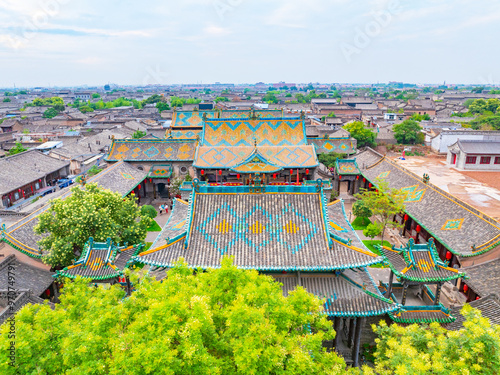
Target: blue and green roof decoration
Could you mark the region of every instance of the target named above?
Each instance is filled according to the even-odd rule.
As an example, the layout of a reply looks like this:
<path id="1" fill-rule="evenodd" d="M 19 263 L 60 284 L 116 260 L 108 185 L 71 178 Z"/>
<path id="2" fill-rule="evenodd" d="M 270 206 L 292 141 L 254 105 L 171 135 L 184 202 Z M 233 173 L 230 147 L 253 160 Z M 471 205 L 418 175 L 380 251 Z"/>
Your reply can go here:
<path id="1" fill-rule="evenodd" d="M 123 275 L 123 269 L 127 267 L 131 258 L 139 253 L 144 246 L 143 244 L 132 246 L 125 246 L 119 247 L 108 238 L 106 242 L 102 243 L 96 242 L 90 237 L 80 257 L 73 265 L 66 267 L 62 270 L 57 271 L 54 277 L 67 277 L 73 279 L 79 276 L 92 279 L 94 281 L 101 281 L 108 280 Z"/>
<path id="2" fill-rule="evenodd" d="M 335 168 L 338 175 L 360 175 L 361 173 L 358 167 L 355 159 L 337 159 L 335 162 Z"/>
<path id="3" fill-rule="evenodd" d="M 244 160 L 231 168 L 231 171 L 241 173 L 269 173 L 278 172 L 284 168 L 275 164 L 271 162 L 260 153 L 256 147 L 253 153 Z"/>
<path id="4" fill-rule="evenodd" d="M 399 249 L 376 245 L 379 250 L 385 259 L 385 263 L 389 266 L 396 276 L 402 279 L 413 282 L 426 283 L 435 283 L 448 281 L 466 277 L 465 273 L 459 271 L 450 267 L 441 260 L 436 249 L 433 238 L 430 238 L 427 244 L 415 244 L 411 237 L 406 246 Z"/>
<path id="5" fill-rule="evenodd" d="M 143 161 L 148 162 L 181 161 L 193 161 L 197 142 L 194 140 L 153 139 L 123 139 L 119 140 L 113 140 L 110 150 L 104 160 L 112 162 L 120 161 L 139 162 Z"/>
<path id="6" fill-rule="evenodd" d="M 147 178 L 170 178 L 172 175 L 172 167 L 169 163 L 164 165 L 153 165 L 150 169 L 149 174 L 148 172 Z"/>

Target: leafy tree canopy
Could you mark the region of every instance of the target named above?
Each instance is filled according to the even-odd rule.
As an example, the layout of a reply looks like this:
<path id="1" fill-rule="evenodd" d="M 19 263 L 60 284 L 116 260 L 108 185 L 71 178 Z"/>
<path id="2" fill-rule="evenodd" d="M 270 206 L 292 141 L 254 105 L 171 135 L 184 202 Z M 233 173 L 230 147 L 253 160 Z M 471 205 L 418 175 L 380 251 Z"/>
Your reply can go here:
<path id="1" fill-rule="evenodd" d="M 91 107 L 87 105 L 82 105 L 84 106 L 80 106 L 79 109 L 82 113 L 93 112 L 94 112 L 94 109 Z"/>
<path id="2" fill-rule="evenodd" d="M 367 206 L 363 200 L 358 200 L 356 201 L 355 201 L 352 207 L 352 211 L 355 216 L 358 217 L 370 218 L 373 214 L 369 207 Z"/>
<path id="3" fill-rule="evenodd" d="M 104 242 L 109 237 L 116 243 L 138 244 L 143 241 L 146 236 L 146 229 L 150 223 L 150 218 L 140 216 L 140 210 L 136 203 L 135 196 L 124 198 L 118 193 L 103 189 L 95 184 L 88 184 L 83 189 L 78 186 L 71 188 L 72 195 L 63 200 L 59 199 L 52 200 L 50 208 L 39 216 L 39 222 L 35 229 L 35 233 L 48 235 L 38 242 L 40 246 L 46 253 L 43 258 L 44 262 L 52 266 L 68 266 L 80 254 L 86 241 L 92 236 L 96 242 Z"/>
<path id="4" fill-rule="evenodd" d="M 59 110 L 58 112 L 55 108 L 49 108 L 43 113 L 42 117 L 45 118 L 49 118 L 49 119 L 53 118 L 59 114 Z"/>
<path id="5" fill-rule="evenodd" d="M 98 93 L 93 93 L 92 96 L 93 100 L 94 99 L 100 98 L 100 94 Z"/>
<path id="6" fill-rule="evenodd" d="M 16 142 L 14 147 L 9 150 L 9 155 L 14 155 L 28 150 L 27 148 L 23 147 L 21 143 L 20 142 Z"/>
<path id="7" fill-rule="evenodd" d="M 156 107 L 160 113 L 161 112 L 166 110 L 170 110 L 170 106 L 165 102 L 158 102 L 157 104 L 156 102 Z"/>
<path id="8" fill-rule="evenodd" d="M 139 281 L 132 275 L 136 290 L 127 299 L 122 288 L 116 285 L 109 288 L 96 288 L 89 286 L 86 279 L 65 282 L 60 304 L 53 310 L 47 305 L 27 305 L 16 315 L 16 367 L 9 366 L 8 350 L 0 350 L 0 373 L 5 374 L 154 374 L 288 374 L 349 374 L 344 361 L 334 352 L 328 352 L 321 346 L 324 340 L 333 338 L 332 324 L 322 312 L 323 308 L 320 300 L 300 287 L 284 298 L 280 285 L 269 276 L 259 275 L 257 271 L 239 269 L 232 265 L 232 259 L 224 258 L 220 269 L 195 273 L 181 261 L 169 271 L 162 283 L 146 277 Z M 1 328 L 0 347 L 9 348 L 8 323 Z"/>
<path id="9" fill-rule="evenodd" d="M 353 121 L 353 122 L 346 124 L 343 128 L 349 132 L 353 138 L 357 139 L 357 146 L 359 147 L 374 146 L 375 144 L 376 133 L 371 130 L 365 126 L 363 122 L 359 121 Z"/>
<path id="10" fill-rule="evenodd" d="M 64 102 L 62 98 L 58 97 L 49 97 L 51 98 L 46 98 L 42 99 L 38 98 L 34 99 L 32 103 L 35 106 L 49 106 L 60 105 L 64 105 Z"/>
<path id="11" fill-rule="evenodd" d="M 419 122 L 422 121 L 429 121 L 431 119 L 429 114 L 423 114 L 423 115 L 416 113 L 415 113 L 411 116 L 411 120 L 412 119 Z"/>
<path id="12" fill-rule="evenodd" d="M 132 136 L 133 139 L 138 139 L 143 137 L 146 136 L 146 132 L 144 131 L 138 130 L 134 132 Z"/>
<path id="13" fill-rule="evenodd" d="M 323 164 L 328 168 L 335 168 L 335 163 L 337 159 L 343 159 L 348 155 L 332 152 L 328 153 L 322 153 L 318 154 L 318 158 L 319 162 Z"/>
<path id="14" fill-rule="evenodd" d="M 217 103 L 220 102 L 228 102 L 229 100 L 230 99 L 226 97 L 222 97 L 218 96 L 219 97 L 216 97 L 214 101 Z"/>
<path id="15" fill-rule="evenodd" d="M 412 119 L 408 119 L 398 124 L 395 124 L 392 129 L 395 137 L 398 142 L 402 144 L 414 144 L 423 142 L 422 138 L 423 134 L 421 133 L 422 127 L 418 123 L 418 122 Z"/>
<path id="16" fill-rule="evenodd" d="M 462 308 L 462 313 L 466 319 L 461 330 L 453 331 L 448 331 L 437 323 L 419 325 L 415 324 L 405 327 L 395 324 L 389 326 L 383 321 L 373 329 L 378 335 L 375 356 L 375 369 L 363 368 L 363 374 L 368 375 L 378 374 L 383 375 L 395 374 L 400 375 L 404 374 L 421 375 L 434 374 L 438 375 L 461 374 L 491 375 L 500 373 L 500 326 L 491 324 L 488 319 L 482 317 L 480 311 L 474 309 L 467 304 Z"/>
<path id="17" fill-rule="evenodd" d="M 389 189 L 388 182 L 382 179 L 377 179 L 375 183 L 377 187 L 377 190 L 370 190 L 362 189 L 362 192 L 355 195 L 358 200 L 362 201 L 362 204 L 372 211 L 373 215 L 376 215 L 380 221 L 381 225 L 382 242 L 386 227 L 399 227 L 400 224 L 391 220 L 395 215 L 404 211 L 404 202 L 406 195 L 398 189 L 390 188 Z"/>
<path id="18" fill-rule="evenodd" d="M 9 102 L 11 102 L 11 99 L 7 97 L 3 99 L 3 101 L 4 103 Z"/>

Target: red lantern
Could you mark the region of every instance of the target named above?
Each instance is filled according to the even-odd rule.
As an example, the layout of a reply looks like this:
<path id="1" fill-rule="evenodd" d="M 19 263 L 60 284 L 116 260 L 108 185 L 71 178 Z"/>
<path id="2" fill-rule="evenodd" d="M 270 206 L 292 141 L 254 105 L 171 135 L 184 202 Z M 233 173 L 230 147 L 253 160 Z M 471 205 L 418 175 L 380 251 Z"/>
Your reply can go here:
<path id="1" fill-rule="evenodd" d="M 141 185 L 139 183 L 138 187 L 139 191 L 141 189 Z"/>
<path id="2" fill-rule="evenodd" d="M 419 225 L 416 226 L 416 231 L 417 233 L 421 231 L 421 226 Z"/>
<path id="3" fill-rule="evenodd" d="M 446 260 L 450 260 L 452 256 L 452 253 L 449 251 L 447 251 L 446 254 Z"/>
<path id="4" fill-rule="evenodd" d="M 293 169 L 290 170 L 290 175 L 293 175 Z"/>
<path id="5" fill-rule="evenodd" d="M 309 174 L 309 169 L 306 169 L 306 174 Z"/>
<path id="6" fill-rule="evenodd" d="M 275 172 L 273 175 L 274 180 L 275 179 L 277 178 L 277 174 Z"/>
<path id="7" fill-rule="evenodd" d="M 168 178 L 167 181 L 167 183 L 170 183 L 170 178 Z"/>
<path id="8" fill-rule="evenodd" d="M 237 179 L 241 179 L 239 178 L 241 177 L 239 173 L 237 175 Z"/>
<path id="9" fill-rule="evenodd" d="M 409 218 L 408 214 L 405 214 L 404 217 L 404 221 L 407 221 Z"/>
<path id="10" fill-rule="evenodd" d="M 363 183 L 367 182 L 366 181 L 366 178 L 363 178 Z"/>
<path id="11" fill-rule="evenodd" d="M 465 294 L 467 292 L 469 288 L 467 284 L 464 284 L 463 290 Z"/>
<path id="12" fill-rule="evenodd" d="M 359 180 L 359 175 L 357 175 L 356 178 L 356 180 Z"/>
<path id="13" fill-rule="evenodd" d="M 287 274 L 287 271 L 282 271 L 282 274 Z"/>
<path id="14" fill-rule="evenodd" d="M 219 170 L 218 173 L 220 176 L 222 174 L 222 170 Z"/>
<path id="15" fill-rule="evenodd" d="M 343 176 L 339 175 L 339 180 L 343 179 L 342 178 L 342 177 Z"/>
<path id="16" fill-rule="evenodd" d="M 373 184 L 369 183 L 369 188 L 373 187 L 372 186 L 372 185 Z"/>
<path id="17" fill-rule="evenodd" d="M 476 300 L 480 299 L 480 297 L 478 296 L 476 296 Z"/>
<path id="18" fill-rule="evenodd" d="M 377 192 L 375 193 L 378 193 L 378 189 L 374 190 Z"/>
<path id="19" fill-rule="evenodd" d="M 202 170 L 200 172 L 202 176 L 206 173 L 204 172 L 206 171 Z"/>
<path id="20" fill-rule="evenodd" d="M 151 177 L 149 182 L 152 183 L 152 179 Z"/>

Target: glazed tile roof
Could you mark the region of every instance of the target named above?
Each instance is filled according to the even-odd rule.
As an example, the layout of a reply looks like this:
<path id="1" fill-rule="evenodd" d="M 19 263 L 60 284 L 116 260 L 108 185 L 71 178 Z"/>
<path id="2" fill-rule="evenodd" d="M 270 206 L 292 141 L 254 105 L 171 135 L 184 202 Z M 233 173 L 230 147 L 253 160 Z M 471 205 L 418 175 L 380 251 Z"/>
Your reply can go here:
<path id="1" fill-rule="evenodd" d="M 383 297 L 379 293 L 370 291 L 368 287 L 370 283 L 368 280 L 367 270 L 363 270 L 356 273 L 365 273 L 361 278 L 366 280 L 364 284 L 359 284 L 354 280 L 347 276 L 355 272 L 349 271 L 344 272 L 338 276 L 330 274 L 301 274 L 300 279 L 294 275 L 273 275 L 277 281 L 283 284 L 282 287 L 284 296 L 288 296 L 289 292 L 296 289 L 298 285 L 302 286 L 309 292 L 320 298 L 325 300 L 324 306 L 326 314 L 330 316 L 346 317 L 367 316 L 376 316 L 399 310 L 400 306 L 392 301 Z"/>
<path id="2" fill-rule="evenodd" d="M 267 160 L 264 156 L 260 154 L 256 147 L 253 153 L 246 159 L 240 163 L 231 168 L 232 171 L 242 173 L 257 173 L 255 172 L 264 173 L 269 173 L 276 172 L 283 169 L 283 167 L 273 164 Z"/>
<path id="3" fill-rule="evenodd" d="M 334 239 L 330 240 L 325 227 L 325 218 L 326 214 L 320 193 L 219 194 L 209 193 L 195 193 L 186 229 L 186 233 L 176 235 L 186 235 L 188 239 L 183 238 L 168 245 L 161 241 L 149 250 L 140 254 L 136 260 L 142 263 L 159 266 L 168 267 L 181 256 L 193 267 L 209 268 L 218 266 L 223 255 L 234 255 L 236 265 L 243 268 L 251 268 L 261 270 L 331 270 L 358 267 L 380 262 L 380 258 L 367 250 L 355 247 Z"/>
<path id="4" fill-rule="evenodd" d="M 110 151 L 105 158 L 106 161 L 193 161 L 196 147 L 196 141 L 176 140 L 171 140 L 167 139 L 161 140 L 154 140 L 128 139 L 126 140 L 114 140 L 111 146 Z"/>
<path id="5" fill-rule="evenodd" d="M 310 144 L 315 145 L 316 151 L 318 153 L 329 153 L 331 152 L 347 154 L 354 154 L 356 151 L 356 144 L 355 140 L 347 139 L 339 138 L 341 139 L 334 139 L 308 138 L 307 141 Z"/>
<path id="6" fill-rule="evenodd" d="M 492 324 L 500 325 L 500 300 L 497 294 L 490 294 L 484 297 L 483 297 L 478 300 L 472 301 L 468 304 L 472 307 L 481 311 L 482 316 L 488 318 Z M 462 306 L 450 308 L 452 315 L 456 317 L 455 321 L 447 326 L 447 329 L 452 330 L 458 330 L 462 328 L 465 321 L 464 317 L 461 313 Z"/>
<path id="7" fill-rule="evenodd" d="M 150 169 L 149 173 L 147 174 L 147 178 L 167 178 L 171 177 L 172 173 L 172 169 L 171 165 L 153 165 Z"/>
<path id="8" fill-rule="evenodd" d="M 483 297 L 491 293 L 498 295 L 500 295 L 500 259 L 495 259 L 477 265 L 466 267 L 463 269 L 469 278 L 465 283 L 479 295 Z"/>
<path id="9" fill-rule="evenodd" d="M 228 120 L 209 120 L 205 121 L 201 146 L 207 146 L 218 147 L 223 146 L 227 147 L 232 146 L 289 146 L 306 145 L 305 127 L 303 119 L 287 118 L 289 119 L 270 119 L 256 120 L 250 119 Z"/>
<path id="10" fill-rule="evenodd" d="M 65 268 L 63 270 L 57 271 L 55 277 L 65 277 L 74 278 L 79 277 L 90 278 L 95 281 L 107 280 L 121 275 L 123 270 L 126 266 L 131 257 L 135 255 L 142 249 L 143 245 L 124 247 L 120 248 L 113 244 L 110 239 L 105 243 L 95 243 L 91 237 L 86 244 L 83 252 L 79 260 L 72 265 Z M 118 264 L 122 266 L 122 268 L 118 268 Z"/>
<path id="11" fill-rule="evenodd" d="M 301 145 L 297 146 L 257 146 L 257 152 L 265 158 L 270 163 L 285 168 L 311 168 L 319 165 L 313 146 L 307 145 Z M 195 158 L 193 165 L 197 168 L 232 168 L 242 163 L 254 153 L 255 146 L 224 147 L 199 146 L 196 151 Z"/>
<path id="12" fill-rule="evenodd" d="M 392 270 L 399 278 L 411 281 L 424 283 L 441 282 L 462 278 L 465 276 L 463 272 L 459 272 L 453 268 L 449 268 L 439 257 L 433 240 L 431 237 L 427 244 L 414 245 L 414 239 L 410 239 L 406 247 L 399 249 L 393 249 L 383 246 L 377 246 L 383 255 Z"/>
<path id="13" fill-rule="evenodd" d="M 347 159 L 341 160 L 337 159 L 335 163 L 335 168 L 338 174 L 341 175 L 359 175 L 360 173 L 355 159 Z"/>
<path id="14" fill-rule="evenodd" d="M 255 110 L 251 109 L 246 111 L 238 110 L 221 110 L 218 115 L 218 118 L 225 119 L 245 118 L 249 118 L 253 115 L 257 116 L 262 119 L 267 118 L 283 118 L 283 110 Z"/>
<path id="15" fill-rule="evenodd" d="M 203 125 L 203 115 L 206 115 L 207 118 L 214 118 L 218 115 L 216 111 L 180 111 L 174 110 L 172 117 L 172 122 L 171 126 L 174 128 L 201 128 Z"/>
<path id="16" fill-rule="evenodd" d="M 430 183 L 424 184 L 420 178 L 393 162 L 370 150 L 356 155 L 357 164 L 363 175 L 371 182 L 376 185 L 376 178 L 384 178 L 388 183 L 390 188 L 401 189 L 407 193 L 405 204 L 407 213 L 450 251 L 460 256 L 467 257 L 483 253 L 497 246 L 500 242 L 500 224 L 491 218 L 435 186 Z"/>
<path id="17" fill-rule="evenodd" d="M 139 170 L 129 164 L 122 161 L 109 166 L 103 171 L 87 180 L 87 183 L 96 183 L 103 188 L 111 190 L 125 196 L 144 180 L 148 172 Z M 43 237 L 34 232 L 34 228 L 38 223 L 38 216 L 49 208 L 51 204 L 47 204 L 7 228 L 4 234 L 5 238 L 4 240 L 17 249 L 32 257 L 40 258 L 41 254 L 38 246 L 38 242 Z M 64 199 L 73 193 L 68 190 L 61 195 L 56 199 Z"/>
<path id="18" fill-rule="evenodd" d="M 173 206 L 170 216 L 162 230 L 157 237 L 153 243 L 150 248 L 152 249 L 162 247 L 176 240 L 181 236 L 185 236 L 187 227 L 186 223 L 188 214 L 188 203 L 180 199 L 174 199 Z"/>
<path id="19" fill-rule="evenodd" d="M 401 311 L 388 314 L 393 321 L 400 323 L 412 324 L 413 323 L 432 323 L 430 322 L 449 323 L 454 322 L 456 318 L 450 314 L 450 311 L 441 305 L 437 305 L 433 306 L 402 306 Z"/>
<path id="20" fill-rule="evenodd" d="M 194 140 L 199 139 L 197 138 L 201 136 L 202 130 L 200 129 L 189 129 L 181 130 L 173 129 L 169 129 L 166 133 L 166 139 L 170 140 L 187 139 Z"/>

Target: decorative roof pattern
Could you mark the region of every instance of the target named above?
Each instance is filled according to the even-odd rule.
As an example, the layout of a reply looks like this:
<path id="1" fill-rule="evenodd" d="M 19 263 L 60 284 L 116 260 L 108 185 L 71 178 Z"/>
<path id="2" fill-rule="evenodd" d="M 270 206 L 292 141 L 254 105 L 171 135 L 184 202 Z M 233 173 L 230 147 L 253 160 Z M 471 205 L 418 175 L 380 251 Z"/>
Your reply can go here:
<path id="1" fill-rule="evenodd" d="M 200 135 L 201 137 L 202 130 L 200 129 L 188 129 L 180 130 L 174 129 L 170 129 L 166 132 L 166 136 L 165 138 L 169 140 L 197 140 Z"/>
<path id="2" fill-rule="evenodd" d="M 274 164 L 273 164 L 263 156 L 255 149 L 253 153 L 244 161 L 231 168 L 232 171 L 242 173 L 271 173 L 276 172 L 284 168 Z"/>
<path id="3" fill-rule="evenodd" d="M 105 158 L 106 161 L 189 161 L 193 160 L 196 147 L 196 141 L 176 140 L 154 140 L 129 139 L 125 140 L 114 140 L 111 146 L 110 151 Z"/>
<path id="4" fill-rule="evenodd" d="M 127 265 L 131 257 L 135 255 L 142 249 L 144 245 L 125 247 L 120 248 L 113 244 L 110 238 L 104 243 L 100 243 L 94 242 L 92 236 L 86 244 L 83 252 L 78 261 L 62 270 L 56 272 L 55 277 L 62 277 L 75 278 L 78 276 L 89 278 L 95 281 L 107 280 L 121 275 L 123 270 Z M 124 268 L 118 268 L 116 264 L 117 262 Z"/>
<path id="5" fill-rule="evenodd" d="M 225 119 L 235 119 L 250 118 L 254 115 L 261 119 L 273 118 L 275 119 L 279 118 L 283 118 L 283 110 L 255 110 L 251 109 L 246 111 L 238 110 L 221 110 L 218 115 L 218 118 Z"/>
<path id="6" fill-rule="evenodd" d="M 341 175 L 358 175 L 361 173 L 358 168 L 355 159 L 345 159 L 341 160 L 337 159 L 335 163 L 335 167 L 338 174 Z"/>
<path id="7" fill-rule="evenodd" d="M 269 163 L 285 168 L 312 168 L 319 165 L 316 154 L 312 146 L 308 145 L 301 145 L 299 146 L 257 146 L 258 153 L 264 157 Z M 242 163 L 246 160 L 254 153 L 255 147 L 250 146 L 230 147 L 217 147 L 199 146 L 196 151 L 195 158 L 193 165 L 197 168 L 232 168 Z"/>
<path id="8" fill-rule="evenodd" d="M 172 169 L 171 165 L 153 165 L 150 170 L 147 176 L 149 178 L 167 178 L 171 177 L 172 173 Z"/>
<path id="9" fill-rule="evenodd" d="M 303 119 L 269 119 L 265 120 L 241 119 L 239 120 L 209 120 L 205 121 L 201 146 L 208 146 L 216 147 L 224 146 L 289 146 L 306 145 L 305 127 Z"/>
<path id="10" fill-rule="evenodd" d="M 207 118 L 213 118 L 217 117 L 218 112 L 214 111 L 178 111 L 173 111 L 171 127 L 174 128 L 202 128 L 203 124 L 203 118 L 204 114 Z"/>
<path id="11" fill-rule="evenodd" d="M 194 193 L 192 200 L 192 214 L 188 215 L 187 232 L 188 241 L 180 240 L 167 245 L 162 242 L 135 258 L 139 262 L 157 266 L 168 267 L 181 256 L 193 267 L 209 268 L 219 266 L 222 255 L 234 255 L 237 267 L 261 270 L 283 270 L 324 271 L 363 266 L 380 262 L 381 258 L 368 251 L 348 245 L 334 239 L 331 246 L 325 226 L 325 220 L 321 193 L 284 193 L 254 194 L 250 193 L 232 194 Z"/>
<path id="12" fill-rule="evenodd" d="M 364 177 L 376 185 L 376 178 L 383 173 L 387 173 L 385 179 L 388 183 L 390 188 L 403 189 L 407 192 L 406 203 L 406 212 L 434 237 L 438 240 L 449 250 L 455 254 L 466 257 L 472 256 L 486 252 L 500 244 L 500 224 L 487 216 L 440 189 L 430 183 L 425 184 L 420 178 L 391 161 L 370 150 L 355 156 L 358 164 Z"/>
<path id="13" fill-rule="evenodd" d="M 430 323 L 434 322 L 443 323 L 452 323 L 456 318 L 450 314 L 449 310 L 440 304 L 439 305 L 425 306 L 403 306 L 400 311 L 389 314 L 390 318 L 394 321 L 398 323 L 410 324 L 417 323 Z"/>
<path id="14" fill-rule="evenodd" d="M 431 237 L 428 243 L 415 245 L 414 241 L 411 237 L 406 247 L 401 249 L 393 249 L 383 246 L 377 246 L 383 255 L 391 269 L 399 278 L 415 282 L 427 283 L 436 282 L 442 282 L 465 277 L 465 274 L 447 266 L 444 262 L 441 261 L 435 247 L 434 241 Z"/>
<path id="15" fill-rule="evenodd" d="M 346 154 L 350 155 L 356 153 L 356 144 L 355 140 L 341 138 L 337 139 L 333 138 L 329 139 L 315 138 L 308 138 L 307 140 L 308 144 L 315 145 L 316 151 L 318 153 L 328 153 L 332 152 Z"/>
<path id="16" fill-rule="evenodd" d="M 305 288 L 308 292 L 312 293 L 318 297 L 325 300 L 324 307 L 327 315 L 338 317 L 377 316 L 392 312 L 398 311 L 401 306 L 375 292 L 370 291 L 368 287 L 369 281 L 360 285 L 346 275 L 347 271 L 337 276 L 330 274 L 317 275 L 305 274 L 299 277 L 292 275 L 273 275 L 277 281 L 281 282 L 284 296 L 288 296 L 289 292 L 293 290 L 299 285 Z M 368 279 L 368 275 L 364 275 L 364 279 Z"/>

